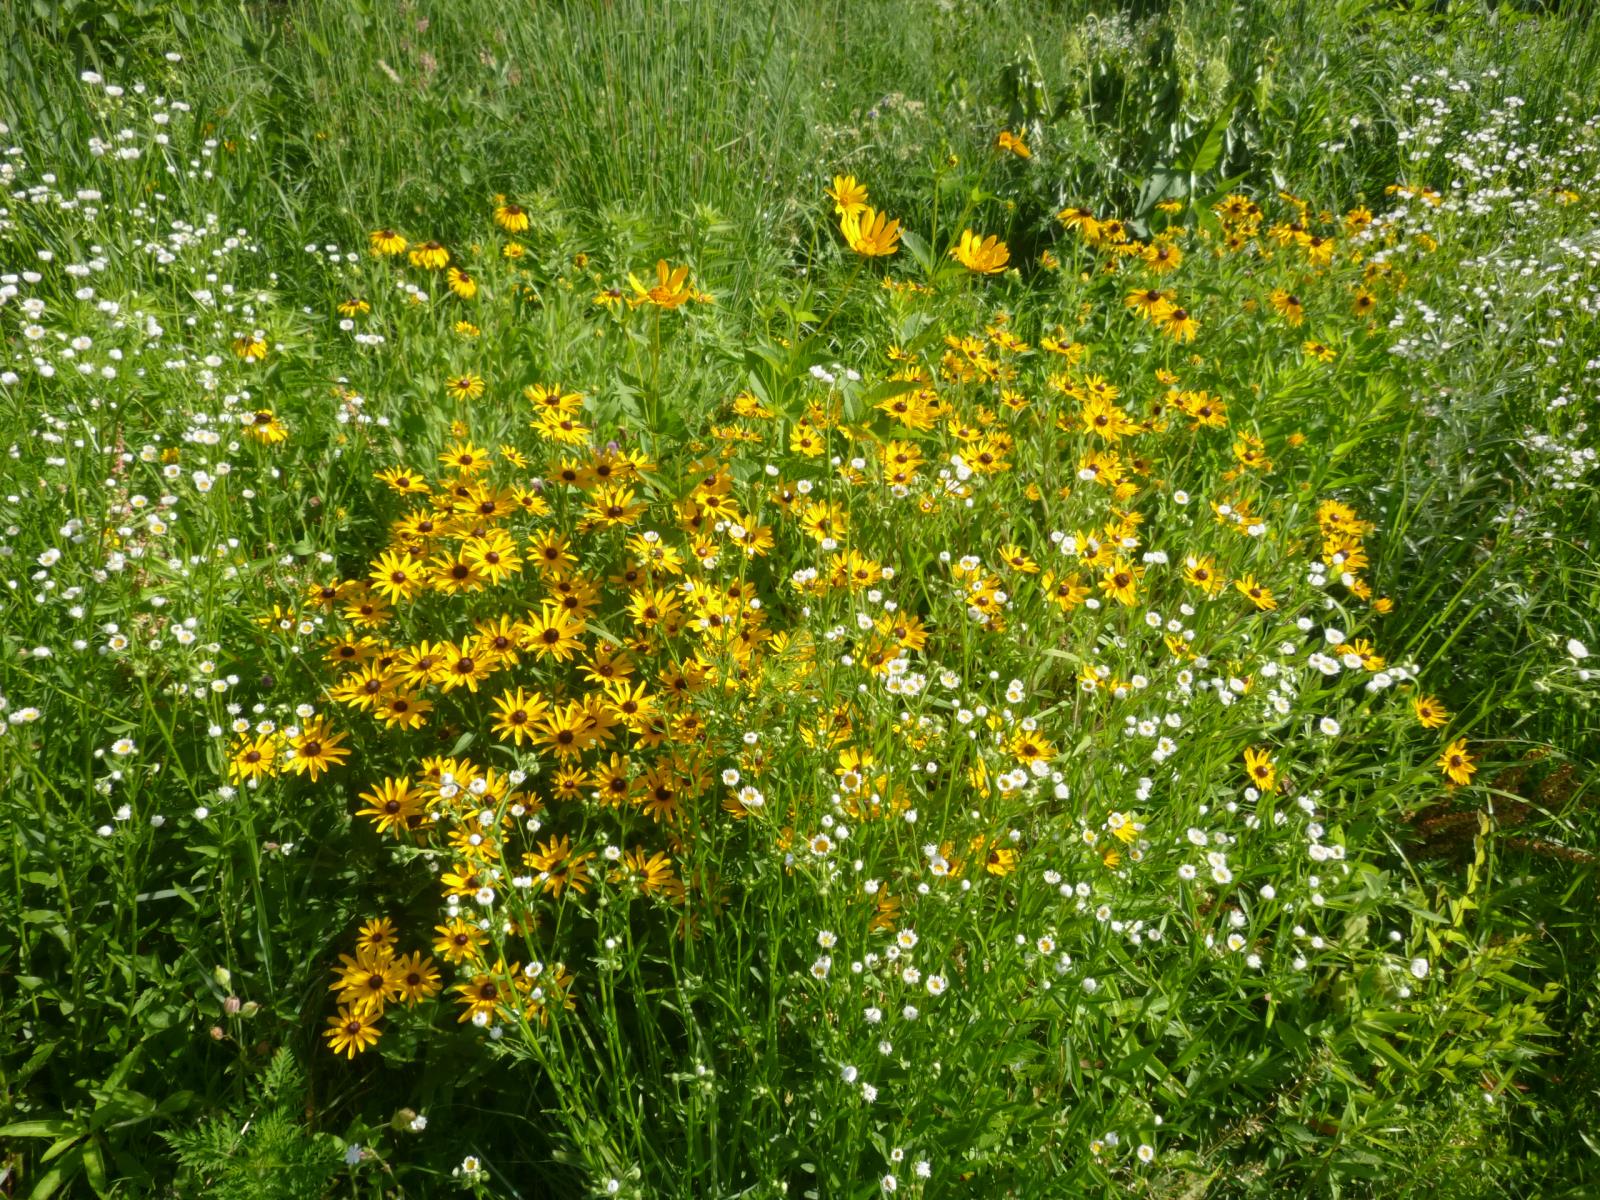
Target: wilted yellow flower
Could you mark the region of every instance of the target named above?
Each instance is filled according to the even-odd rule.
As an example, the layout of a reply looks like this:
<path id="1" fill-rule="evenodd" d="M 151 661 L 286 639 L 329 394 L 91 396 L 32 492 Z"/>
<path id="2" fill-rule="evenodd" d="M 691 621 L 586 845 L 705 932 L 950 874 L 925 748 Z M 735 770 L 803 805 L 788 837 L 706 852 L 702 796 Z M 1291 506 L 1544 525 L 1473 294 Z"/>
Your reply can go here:
<path id="1" fill-rule="evenodd" d="M 999 150 L 1008 151 L 1021 158 L 1027 159 L 1032 157 L 1032 152 L 1019 135 L 1013 133 L 1008 130 L 1002 130 L 998 136 L 996 145 Z"/>

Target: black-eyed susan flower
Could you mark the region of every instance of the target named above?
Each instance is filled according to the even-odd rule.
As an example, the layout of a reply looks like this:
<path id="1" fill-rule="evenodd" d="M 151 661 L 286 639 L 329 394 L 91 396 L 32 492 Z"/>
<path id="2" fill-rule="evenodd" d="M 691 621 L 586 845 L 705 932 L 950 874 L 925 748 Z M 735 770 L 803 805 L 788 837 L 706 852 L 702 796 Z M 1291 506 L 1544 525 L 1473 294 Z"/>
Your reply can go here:
<path id="1" fill-rule="evenodd" d="M 1277 791 L 1277 777 L 1276 766 L 1268 749 L 1252 747 L 1245 750 L 1244 755 L 1246 773 L 1254 787 L 1265 794 Z"/>
<path id="2" fill-rule="evenodd" d="M 1467 750 L 1467 741 L 1463 738 L 1458 738 L 1447 745 L 1438 758 L 1437 764 L 1451 785 L 1464 786 L 1471 783 L 1473 775 L 1477 772 L 1477 766 Z"/>
<path id="3" fill-rule="evenodd" d="M 515 234 L 524 232 L 530 227 L 530 217 L 526 210 L 516 204 L 503 201 L 496 205 L 494 212 L 494 222 L 507 232 Z"/>
<path id="4" fill-rule="evenodd" d="M 362 792 L 359 797 L 365 806 L 357 811 L 357 815 L 372 820 L 381 834 L 393 833 L 397 836 L 409 828 L 410 823 L 423 812 L 423 797 L 408 778 L 386 777 L 383 781 L 370 790 Z"/>
<path id="5" fill-rule="evenodd" d="M 355 1056 L 376 1044 L 381 1036 L 378 1014 L 362 1011 L 349 1007 L 341 1007 L 335 1016 L 329 1017 L 324 1035 L 334 1054 L 343 1054 L 353 1060 Z"/>
<path id="6" fill-rule="evenodd" d="M 1424 695 L 1413 698 L 1412 705 L 1415 718 L 1422 727 L 1430 729 L 1440 727 L 1446 723 L 1450 715 L 1444 706 L 1432 695 Z"/>
<path id="7" fill-rule="evenodd" d="M 392 229 L 384 228 L 370 232 L 369 237 L 369 246 L 373 255 L 381 257 L 391 257 L 405 252 L 408 245 L 407 239 Z"/>
<path id="8" fill-rule="evenodd" d="M 447 924 L 434 927 L 437 936 L 433 944 L 434 952 L 453 965 L 477 961 L 481 955 L 481 948 L 489 942 L 488 934 L 476 925 L 458 917 L 451 919 Z"/>
<path id="9" fill-rule="evenodd" d="M 485 393 L 485 380 L 475 373 L 468 372 L 446 379 L 445 390 L 450 397 L 459 401 L 477 400 Z"/>
<path id="10" fill-rule="evenodd" d="M 298 774 L 307 774 L 313 782 L 332 767 L 340 766 L 352 751 L 343 744 L 348 735 L 333 728 L 324 717 L 307 721 L 296 736 L 290 738 L 288 748 L 284 755 L 286 769 Z"/>
<path id="11" fill-rule="evenodd" d="M 393 965 L 393 973 L 397 988 L 397 998 L 409 1007 L 438 994 L 442 987 L 440 975 L 431 957 L 425 957 L 419 952 L 413 952 L 396 959 Z"/>
<path id="12" fill-rule="evenodd" d="M 479 289 L 477 281 L 465 269 L 455 266 L 451 266 L 446 273 L 447 284 L 451 292 L 460 299 L 471 300 L 477 296 Z"/>
<path id="13" fill-rule="evenodd" d="M 276 734 L 262 734 L 254 737 L 245 736 L 234 745 L 229 762 L 229 778 L 237 782 L 249 783 L 276 774 L 278 767 L 279 740 Z"/>
<path id="14" fill-rule="evenodd" d="M 278 445 L 287 440 L 288 431 L 271 409 L 257 409 L 239 416 L 239 423 L 249 437 L 258 442 L 268 445 Z"/>
<path id="15" fill-rule="evenodd" d="M 443 269 L 450 262 L 450 254 L 442 244 L 436 241 L 429 241 L 411 246 L 408 257 L 412 266 L 434 270 Z"/>
<path id="16" fill-rule="evenodd" d="M 1234 585 L 1240 594 L 1250 600 L 1257 610 L 1268 611 L 1276 609 L 1277 602 L 1273 594 L 1269 589 L 1257 582 L 1253 574 L 1247 574 L 1234 581 Z"/>
<path id="17" fill-rule="evenodd" d="M 536 692 L 529 694 L 520 686 L 513 690 L 507 690 L 495 699 L 492 717 L 492 729 L 499 740 L 512 742 L 518 747 L 534 736 L 535 728 L 550 707 L 543 696 Z"/>

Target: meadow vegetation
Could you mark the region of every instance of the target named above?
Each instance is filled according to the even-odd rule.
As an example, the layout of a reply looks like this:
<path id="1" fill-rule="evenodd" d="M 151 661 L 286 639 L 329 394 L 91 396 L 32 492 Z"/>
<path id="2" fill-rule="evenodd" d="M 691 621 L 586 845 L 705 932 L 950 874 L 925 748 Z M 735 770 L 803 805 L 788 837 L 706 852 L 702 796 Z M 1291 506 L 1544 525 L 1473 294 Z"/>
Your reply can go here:
<path id="1" fill-rule="evenodd" d="M 0 581 L 0 903 L 0 1184 L 15 1196 L 1234 1197 L 1587 1196 L 1600 1178 L 1600 946 L 1595 933 L 1600 602 L 1595 381 L 1600 371 L 1600 35 L 1584 6 L 1305 0 L 814 3 L 344 4 L 77 0 L 0 12 Z"/>

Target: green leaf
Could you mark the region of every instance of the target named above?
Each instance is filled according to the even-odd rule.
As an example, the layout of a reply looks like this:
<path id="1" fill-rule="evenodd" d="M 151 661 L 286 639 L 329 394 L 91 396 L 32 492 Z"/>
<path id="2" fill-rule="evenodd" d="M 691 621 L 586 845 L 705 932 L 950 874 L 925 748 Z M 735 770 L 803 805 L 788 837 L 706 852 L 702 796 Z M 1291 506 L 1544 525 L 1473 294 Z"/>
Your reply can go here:
<path id="1" fill-rule="evenodd" d="M 75 1134 L 78 1128 L 74 1122 L 64 1118 L 38 1119 L 13 1123 L 0 1127 L 0 1138 L 58 1138 L 68 1134 Z"/>
<path id="2" fill-rule="evenodd" d="M 907 249 L 920 268 L 926 273 L 932 273 L 934 260 L 928 243 L 920 235 L 913 231 L 903 229 L 901 233 L 901 245 Z"/>

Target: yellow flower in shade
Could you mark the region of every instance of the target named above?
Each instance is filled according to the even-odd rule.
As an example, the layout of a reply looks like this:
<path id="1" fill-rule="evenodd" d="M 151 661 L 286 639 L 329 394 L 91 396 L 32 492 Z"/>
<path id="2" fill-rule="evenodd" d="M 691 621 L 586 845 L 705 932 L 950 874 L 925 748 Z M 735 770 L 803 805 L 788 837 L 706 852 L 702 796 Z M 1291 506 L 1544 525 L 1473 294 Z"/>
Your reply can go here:
<path id="1" fill-rule="evenodd" d="M 442 244 L 436 241 L 416 244 L 410 249 L 409 258 L 412 265 L 421 268 L 438 270 L 446 267 L 450 260 L 449 252 Z"/>
<path id="2" fill-rule="evenodd" d="M 357 951 L 377 951 L 392 956 L 398 945 L 398 932 L 391 918 L 379 917 L 368 920 L 361 925 L 357 942 Z"/>
<path id="3" fill-rule="evenodd" d="M 484 394 L 485 382 L 482 377 L 474 373 L 469 372 L 449 378 L 445 384 L 446 393 L 458 401 L 476 400 Z"/>
<path id="4" fill-rule="evenodd" d="M 373 709 L 381 702 L 387 700 L 395 690 L 395 685 L 386 667 L 377 661 L 364 664 L 348 675 L 329 694 L 337 702 L 364 711 Z"/>
<path id="5" fill-rule="evenodd" d="M 450 267 L 447 273 L 447 280 L 450 290 L 458 297 L 464 299 L 472 299 L 477 295 L 478 285 L 475 279 L 464 270 L 458 267 Z"/>
<path id="6" fill-rule="evenodd" d="M 351 1059 L 377 1043 L 382 1033 L 378 1025 L 379 1014 L 363 1012 L 347 1007 L 341 1007 L 337 1015 L 327 1019 L 328 1028 L 324 1034 L 334 1054 L 343 1054 Z"/>
<path id="7" fill-rule="evenodd" d="M 258 362 L 265 358 L 268 350 L 265 340 L 258 335 L 252 335 L 235 338 L 232 344 L 233 350 L 237 357 L 246 362 Z"/>
<path id="8" fill-rule="evenodd" d="M 544 892 L 559 897 L 563 890 L 569 888 L 580 894 L 585 894 L 590 877 L 587 865 L 595 856 L 593 852 L 573 850 L 569 836 L 560 836 L 538 844 L 536 851 L 525 853 L 523 859 L 525 864 L 537 873 L 536 878 Z"/>
<path id="9" fill-rule="evenodd" d="M 1234 587 L 1253 603 L 1258 610 L 1266 612 L 1277 608 L 1277 602 L 1270 590 L 1259 584 L 1250 573 L 1235 581 Z"/>
<path id="10" fill-rule="evenodd" d="M 888 256 L 897 252 L 900 235 L 900 221 L 887 219 L 886 214 L 864 206 L 841 217 L 841 233 L 853 251 L 864 257 Z"/>
<path id="11" fill-rule="evenodd" d="M 335 979 L 328 989 L 337 993 L 338 1003 L 349 1006 L 353 1012 L 380 1015 L 388 1004 L 398 996 L 398 984 L 393 972 L 393 953 L 390 947 L 369 947 L 359 950 L 354 958 L 347 955 L 340 955 L 342 966 L 335 970 Z"/>
<path id="12" fill-rule="evenodd" d="M 480 1019 L 491 1025 L 506 1015 L 505 1003 L 513 997 L 514 991 L 508 984 L 498 981 L 487 973 L 479 973 L 469 981 L 452 985 L 452 990 L 459 994 L 458 1002 L 465 1007 L 458 1020 L 461 1024 Z"/>
<path id="13" fill-rule="evenodd" d="M 1254 786 L 1264 794 L 1277 791 L 1277 774 L 1275 765 L 1268 750 L 1261 748 L 1247 748 L 1244 754 L 1246 772 Z"/>
<path id="14" fill-rule="evenodd" d="M 950 249 L 950 255 L 970 271 L 983 274 L 998 274 L 1005 269 L 1010 260 L 1008 247 L 994 235 L 985 236 L 975 233 L 969 229 L 962 233 L 959 243 Z"/>
<path id="15" fill-rule="evenodd" d="M 398 999 L 410 1007 L 422 1000 L 430 998 L 442 990 L 440 976 L 431 957 L 424 957 L 419 951 L 395 959 L 394 972 L 398 989 Z"/>
<path id="16" fill-rule="evenodd" d="M 477 926 L 458 917 L 443 925 L 435 927 L 438 936 L 433 943 L 433 950 L 453 966 L 468 961 L 477 961 L 480 956 L 481 947 L 489 941 L 488 934 Z"/>
<path id="17" fill-rule="evenodd" d="M 375 707 L 375 716 L 383 721 L 386 727 L 413 730 L 426 726 L 428 713 L 433 709 L 432 702 L 411 692 L 397 691 L 380 698 Z"/>
<path id="18" fill-rule="evenodd" d="M 697 295 L 689 280 L 689 269 L 686 264 L 672 269 L 663 258 L 656 265 L 656 283 L 647 288 L 636 276 L 630 273 L 628 282 L 636 294 L 628 300 L 630 307 L 637 307 L 642 304 L 649 304 L 662 309 L 671 310 L 679 308 Z"/>
<path id="19" fill-rule="evenodd" d="M 1020 136 L 1004 129 L 997 137 L 996 148 L 1002 151 L 1008 151 L 1020 158 L 1027 159 L 1032 158 L 1032 152 Z"/>
<path id="20" fill-rule="evenodd" d="M 529 229 L 530 221 L 528 213 L 518 205 L 502 202 L 497 205 L 494 211 L 494 221 L 503 229 L 510 233 L 520 233 Z"/>
<path id="21" fill-rule="evenodd" d="M 322 717 L 307 722 L 298 735 L 290 740 L 290 754 L 286 756 L 287 768 L 298 774 L 308 774 L 313 782 L 331 767 L 340 766 L 350 753 L 349 748 L 342 745 L 346 735 L 333 729 Z"/>
<path id="22" fill-rule="evenodd" d="M 833 177 L 832 186 L 826 190 L 827 196 L 834 201 L 836 214 L 843 217 L 860 210 L 868 204 L 868 188 L 850 175 L 841 176 L 837 175 Z"/>
<path id="23" fill-rule="evenodd" d="M 367 806 L 357 811 L 357 815 L 369 818 L 375 823 L 380 834 L 393 833 L 397 836 L 406 830 L 413 819 L 421 814 L 423 807 L 423 798 L 409 779 L 387 777 L 382 783 L 358 796 Z"/>
<path id="24" fill-rule="evenodd" d="M 372 253 L 377 256 L 388 257 L 403 253 L 409 244 L 405 238 L 390 228 L 383 228 L 369 233 L 369 245 Z"/>
<path id="25" fill-rule="evenodd" d="M 1453 741 L 1445 748 L 1436 762 L 1452 785 L 1469 785 L 1477 768 L 1468 752 L 1466 739 L 1462 738 Z"/>
<path id="26" fill-rule="evenodd" d="M 1443 705 L 1433 696 L 1421 696 L 1414 699 L 1412 703 L 1414 714 L 1419 724 L 1428 729 L 1436 728 L 1444 725 L 1450 715 Z"/>

